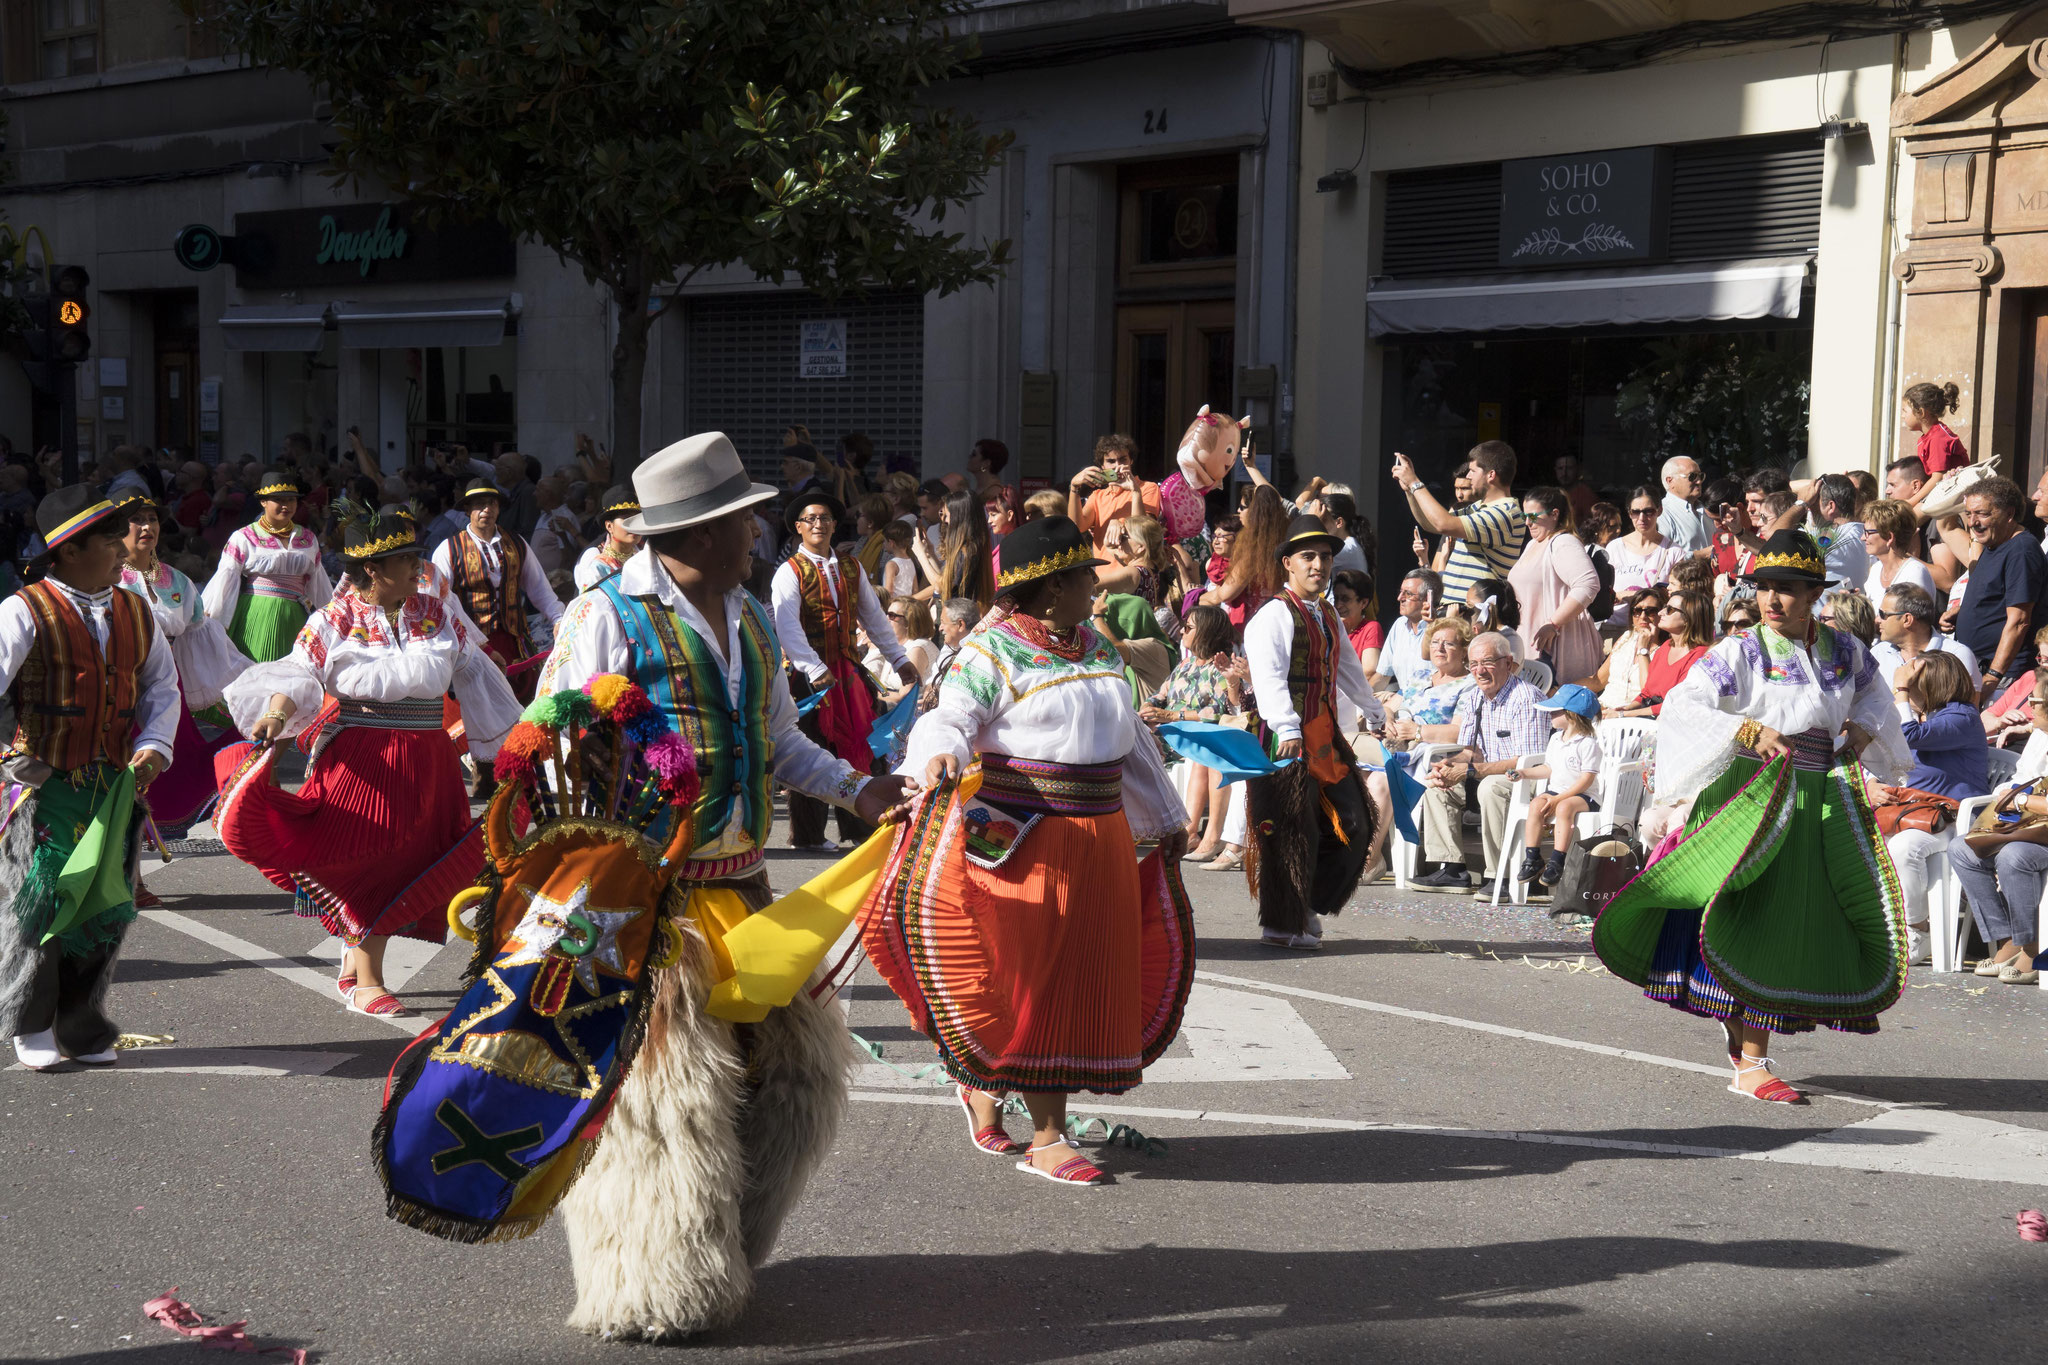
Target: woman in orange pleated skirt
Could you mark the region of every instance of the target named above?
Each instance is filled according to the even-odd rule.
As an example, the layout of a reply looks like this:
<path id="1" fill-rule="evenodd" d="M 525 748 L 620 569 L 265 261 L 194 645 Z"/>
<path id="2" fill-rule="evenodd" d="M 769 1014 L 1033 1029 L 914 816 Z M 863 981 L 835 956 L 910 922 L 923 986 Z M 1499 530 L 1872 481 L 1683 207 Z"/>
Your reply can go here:
<path id="1" fill-rule="evenodd" d="M 1023 1156 L 1016 1169 L 1062 1183 L 1095 1184 L 1106 1178 L 1064 1135 L 1068 1095 L 1078 1089 L 1113 1094 L 1132 1088 L 1177 1034 L 1195 962 L 1192 916 L 1177 868 L 1185 845 L 1185 813 L 1149 733 L 1137 718 L 1121 657 L 1107 638 L 1084 625 L 1094 593 L 1092 547 L 1069 519 L 1049 517 L 1014 531 L 1002 544 L 998 586 L 1010 611 L 966 639 L 935 704 L 915 722 L 903 770 L 927 785 L 862 916 L 863 938 L 870 955 L 958 1085 L 972 1143 L 982 1153 Z M 1035 1137 L 1022 1152 L 1001 1125 L 1002 1096 L 1020 1092 L 1031 1113 Z M 1139 838 L 1159 845 L 1141 862 L 1136 855 Z"/>

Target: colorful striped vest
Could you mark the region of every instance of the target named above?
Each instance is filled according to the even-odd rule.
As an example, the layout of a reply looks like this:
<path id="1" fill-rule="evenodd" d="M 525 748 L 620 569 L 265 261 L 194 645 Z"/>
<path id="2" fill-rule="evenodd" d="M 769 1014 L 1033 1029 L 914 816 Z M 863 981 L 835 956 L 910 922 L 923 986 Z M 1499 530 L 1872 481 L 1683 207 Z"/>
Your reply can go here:
<path id="1" fill-rule="evenodd" d="M 484 551 L 466 528 L 452 538 L 456 547 L 451 556 L 453 588 L 470 617 L 484 634 L 504 633 L 515 638 L 522 656 L 531 653 L 533 645 L 520 584 L 527 548 L 520 536 L 501 527 L 499 545 L 503 558 L 499 584 L 491 583 Z"/>
<path id="2" fill-rule="evenodd" d="M 696 754 L 702 790 L 694 810 L 698 847 L 692 862 L 714 866 L 685 867 L 680 877 L 698 880 L 735 873 L 758 861 L 769 837 L 772 808 L 769 773 L 774 747 L 765 730 L 770 683 L 784 665 L 766 611 L 750 596 L 743 594 L 739 708 L 729 706 L 726 680 L 715 653 L 655 595 L 628 596 L 616 575 L 595 586 L 610 599 L 625 629 L 632 654 L 632 678 L 664 712 Z M 665 833 L 649 831 L 659 841 Z"/>
<path id="3" fill-rule="evenodd" d="M 36 637 L 10 691 L 18 722 L 10 752 L 34 756 L 60 773 L 75 771 L 97 761 L 126 765 L 131 756 L 130 740 L 140 688 L 140 671 L 152 645 L 156 629 L 148 603 L 136 593 L 119 590 L 112 592 L 107 649 L 103 653 L 88 622 L 58 587 L 44 581 L 24 588 L 21 594 L 35 621 Z"/>
<path id="4" fill-rule="evenodd" d="M 807 642 L 828 668 L 840 659 L 860 660 L 861 654 L 855 637 L 858 614 L 858 591 L 863 574 L 856 558 L 839 556 L 840 587 L 845 603 L 835 603 L 821 567 L 800 550 L 788 560 L 797 578 L 802 603 L 801 618 Z"/>
<path id="5" fill-rule="evenodd" d="M 1320 598 L 1306 603 L 1289 588 L 1273 598 L 1292 614 L 1294 625 L 1287 682 L 1290 699 L 1301 724 L 1309 764 L 1326 783 L 1337 779 L 1331 773 L 1335 754 L 1340 748 L 1346 763 L 1350 753 L 1335 736 L 1335 661 L 1338 642 L 1346 637 L 1333 606 Z M 1276 751 L 1279 742 L 1261 719 L 1255 731 L 1270 756 Z M 1318 754 L 1317 747 L 1330 747 L 1331 755 Z"/>

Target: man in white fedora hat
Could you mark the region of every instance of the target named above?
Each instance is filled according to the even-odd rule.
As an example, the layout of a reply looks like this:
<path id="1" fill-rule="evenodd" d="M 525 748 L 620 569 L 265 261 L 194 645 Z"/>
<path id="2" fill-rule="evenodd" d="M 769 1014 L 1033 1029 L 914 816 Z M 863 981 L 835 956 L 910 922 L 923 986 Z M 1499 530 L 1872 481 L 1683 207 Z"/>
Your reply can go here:
<path id="1" fill-rule="evenodd" d="M 571 1325 L 605 1336 L 671 1339 L 734 1321 L 790 1207 L 831 1145 L 845 1100 L 850 1049 L 839 1017 L 802 990 L 758 1022 L 736 1025 L 707 1008 L 715 954 L 699 951 L 653 976 L 648 1038 L 618 1097 L 593 1159 L 563 1203 L 579 1294 Z M 877 821 L 916 790 L 905 778 L 868 776 L 803 735 L 768 612 L 741 587 L 752 569 L 753 509 L 779 492 L 752 481 L 727 436 L 709 432 L 674 443 L 643 462 L 632 478 L 642 510 L 623 524 L 644 543 L 621 571 L 575 599 L 541 680 L 541 694 L 580 687 L 604 673 L 631 677 L 696 749 L 702 791 L 694 809 L 697 845 L 675 877 L 681 895 L 702 889 L 732 893 L 752 913 L 772 900 L 763 860 L 772 818 L 771 779 Z M 667 1202 L 646 1196 L 658 1189 L 678 1192 Z"/>

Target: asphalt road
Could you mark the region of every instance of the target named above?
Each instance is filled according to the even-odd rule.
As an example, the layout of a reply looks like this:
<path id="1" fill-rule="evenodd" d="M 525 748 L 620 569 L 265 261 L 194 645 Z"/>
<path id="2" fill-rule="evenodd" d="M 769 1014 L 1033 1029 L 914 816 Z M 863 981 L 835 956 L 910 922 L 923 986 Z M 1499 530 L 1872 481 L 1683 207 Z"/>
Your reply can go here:
<path id="1" fill-rule="evenodd" d="M 1921 974 L 1874 1040 L 1826 1034 L 1779 1042 L 1783 1075 L 1836 1092 L 1794 1109 L 1730 1096 L 1716 1028 L 1650 1004 L 1585 958 L 1584 934 L 1532 913 L 1377 888 L 1361 893 L 1314 957 L 1261 948 L 1241 876 L 1193 871 L 1202 970 L 1183 1038 L 1140 1090 L 1094 1101 L 1099 1117 L 1166 1141 L 1164 1154 L 1101 1148 L 1113 1187 L 1063 1190 L 973 1152 L 947 1095 L 908 1079 L 931 1054 L 870 970 L 849 991 L 850 1023 L 899 1068 L 864 1066 L 834 1155 L 793 1216 L 742 1323 L 685 1347 L 694 1359 L 729 1361 L 1378 1360 L 2039 1360 L 2048 1247 L 2019 1240 L 2014 1213 L 2048 1204 L 2048 992 Z M 197 1346 L 142 1318 L 141 1303 L 172 1287 L 214 1322 L 248 1318 L 250 1335 L 334 1363 L 654 1360 L 657 1348 L 591 1341 L 562 1326 L 574 1291 L 560 1226 L 507 1246 L 454 1247 L 385 1220 L 367 1143 L 384 1075 L 410 1032 L 340 1010 L 319 932 L 248 869 L 219 853 L 148 872 L 166 904 L 133 928 L 112 1002 L 124 1028 L 177 1041 L 127 1055 L 114 1073 L 0 1071 L 0 1357 L 10 1360 L 191 1361 Z M 421 964 L 403 993 L 434 1014 L 454 1001 L 462 955 L 451 948 Z M 781 851 L 771 861 L 777 889 L 793 887 L 823 862 Z"/>

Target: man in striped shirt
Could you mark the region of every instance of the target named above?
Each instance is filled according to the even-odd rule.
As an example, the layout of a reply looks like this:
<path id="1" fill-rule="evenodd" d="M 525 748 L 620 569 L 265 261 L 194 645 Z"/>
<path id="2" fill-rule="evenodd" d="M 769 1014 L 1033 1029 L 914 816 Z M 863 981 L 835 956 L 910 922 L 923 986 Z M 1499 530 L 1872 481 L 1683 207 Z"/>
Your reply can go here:
<path id="1" fill-rule="evenodd" d="M 1393 477 L 1405 493 L 1412 517 L 1426 533 L 1451 537 L 1451 549 L 1442 571 L 1444 602 L 1462 603 L 1471 584 L 1486 578 L 1506 578 L 1527 542 L 1527 525 L 1511 488 L 1518 463 L 1513 449 L 1504 442 L 1490 439 L 1472 449 L 1470 478 L 1475 495 L 1471 504 L 1457 511 L 1447 510 L 1420 480 L 1409 457 L 1397 452 L 1393 458 Z"/>

